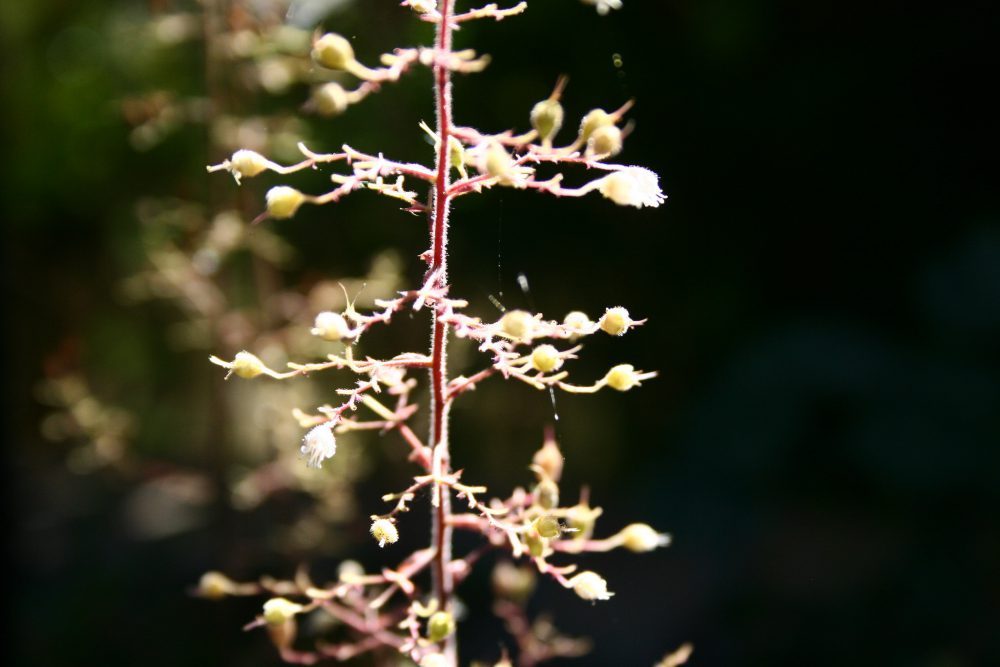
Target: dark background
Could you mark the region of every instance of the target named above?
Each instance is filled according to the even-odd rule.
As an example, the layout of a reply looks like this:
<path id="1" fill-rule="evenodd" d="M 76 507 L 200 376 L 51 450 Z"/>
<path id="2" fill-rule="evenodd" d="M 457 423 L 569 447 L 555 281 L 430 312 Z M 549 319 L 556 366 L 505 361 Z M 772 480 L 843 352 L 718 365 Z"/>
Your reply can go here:
<path id="1" fill-rule="evenodd" d="M 632 0 L 606 18 L 573 0 L 535 0 L 524 17 L 469 27 L 456 40 L 495 56 L 486 74 L 456 81 L 457 120 L 486 130 L 527 126 L 527 111 L 563 72 L 571 78 L 564 101 L 569 119 L 635 97 L 635 129 L 620 160 L 657 170 L 669 199 L 659 210 L 623 210 L 595 197 L 565 202 L 504 189 L 457 204 L 453 218 L 452 275 L 456 290 L 484 317 L 495 314 L 487 295 L 552 314 L 622 304 L 650 322 L 621 341 L 595 340 L 578 367 L 594 375 L 621 358 L 662 376 L 627 395 L 559 398 L 559 433 L 567 458 L 566 490 L 589 482 L 605 531 L 638 519 L 674 534 L 672 548 L 641 556 L 614 553 L 585 560 L 610 582 L 615 598 L 593 607 L 546 583 L 532 607 L 553 610 L 565 632 L 593 636 L 596 650 L 577 665 L 649 665 L 685 640 L 695 643 L 694 665 L 983 665 L 1000 663 L 1000 533 L 996 524 L 1000 462 L 1000 234 L 995 142 L 995 18 L 987 3 L 943 4 L 921 15 L 899 3 L 784 2 L 777 0 Z M 283 512 L 238 513 L 219 501 L 196 528 L 161 540 L 137 540 L 123 528 L 122 507 L 138 480 L 115 474 L 73 475 L 63 465 L 66 446 L 42 441 L 38 425 L 47 412 L 33 397 L 53 351 L 72 339 L 78 365 L 109 398 L 141 413 L 156 404 L 156 424 L 138 428 L 135 448 L 165 465 L 207 466 L 216 436 L 187 428 L 191 387 L 221 381 L 200 352 L 174 352 L 163 332 L 169 305 L 125 306 L 114 286 L 139 266 L 133 200 L 143 193 L 207 199 L 211 188 L 202 166 L 210 160 L 203 128 L 185 129 L 150 152 L 134 152 L 114 101 L 156 81 L 194 94 L 201 84 L 201 52 L 194 47 L 143 69 L 115 50 L 113 18 L 140 24 L 149 7 L 141 3 L 48 0 L 0 7 L 4 304 L 5 501 L 9 534 L 5 651 L 17 665 L 275 664 L 263 635 L 240 633 L 258 601 L 209 603 L 185 595 L 204 570 L 219 568 L 245 579 L 295 568 L 258 539 Z M 455 463 L 498 490 L 526 481 L 524 467 L 553 413 L 549 398 L 519 385 L 485 386 L 454 411 Z M 336 275 L 360 271 L 373 251 L 398 246 L 413 279 L 423 242 L 421 225 L 372 197 L 356 197 L 335 210 L 306 210 L 278 231 L 301 249 L 303 267 Z M 330 125 L 328 142 L 430 160 L 415 123 L 431 117 L 428 73 L 420 71 Z M 324 24 L 356 38 L 361 59 L 429 33 L 388 0 L 349 5 Z M 316 571 L 328 573 L 345 556 L 390 563 L 365 540 L 363 515 L 340 551 L 309 555 Z M 500 630 L 484 611 L 461 628 L 467 658 L 495 658 Z M 405 471 L 370 473 L 359 486 L 361 513 L 405 476 Z M 474 578 L 461 593 L 472 609 L 485 609 L 485 582 Z M 530 296 L 515 287 L 519 271 L 530 279 Z M 294 107 L 304 95 L 299 89 L 279 103 Z"/>

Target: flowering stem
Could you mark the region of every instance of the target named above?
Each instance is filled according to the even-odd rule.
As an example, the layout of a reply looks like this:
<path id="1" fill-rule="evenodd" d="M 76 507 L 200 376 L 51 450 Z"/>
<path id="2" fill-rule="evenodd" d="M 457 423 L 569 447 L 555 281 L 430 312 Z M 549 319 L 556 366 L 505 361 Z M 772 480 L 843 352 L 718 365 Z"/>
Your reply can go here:
<path id="1" fill-rule="evenodd" d="M 431 217 L 431 261 L 428 275 L 437 274 L 437 286 L 443 288 L 447 283 L 447 234 L 450 176 L 449 141 L 452 123 L 451 114 L 451 73 L 447 65 L 445 55 L 450 51 L 451 43 L 453 0 L 439 0 L 440 21 L 436 25 L 435 56 L 433 71 L 436 108 L 436 133 L 439 139 Z M 448 473 L 450 461 L 448 445 L 447 360 L 446 349 L 448 326 L 434 309 L 431 348 L 431 420 L 429 444 L 432 448 L 436 475 L 439 479 Z M 432 541 L 434 556 L 432 567 L 433 593 L 440 609 L 450 611 L 452 607 L 453 578 L 449 566 L 451 558 L 452 529 L 450 525 L 450 491 L 439 483 L 436 487 L 437 502 L 432 505 Z M 454 632 L 444 642 L 444 653 L 449 665 L 457 665 L 457 650 Z"/>

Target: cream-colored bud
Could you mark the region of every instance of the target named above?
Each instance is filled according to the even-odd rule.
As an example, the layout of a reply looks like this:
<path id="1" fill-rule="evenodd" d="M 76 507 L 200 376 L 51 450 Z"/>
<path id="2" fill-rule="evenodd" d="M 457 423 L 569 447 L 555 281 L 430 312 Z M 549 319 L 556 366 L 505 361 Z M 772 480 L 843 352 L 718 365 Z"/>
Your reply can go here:
<path id="1" fill-rule="evenodd" d="M 266 367 L 258 357 L 247 351 L 241 351 L 236 354 L 231 366 L 231 371 L 239 377 L 246 379 L 251 379 L 256 377 L 263 373 Z"/>
<path id="2" fill-rule="evenodd" d="M 620 391 L 626 391 L 639 384 L 639 378 L 632 365 L 628 364 L 621 364 L 615 366 L 609 370 L 604 379 L 611 388 Z"/>
<path id="3" fill-rule="evenodd" d="M 268 190 L 266 197 L 267 211 L 270 216 L 277 219 L 286 219 L 292 217 L 305 200 L 305 196 L 297 190 L 288 186 L 275 186 Z"/>
<path id="4" fill-rule="evenodd" d="M 436 10 L 436 0 L 408 0 L 408 6 L 416 12 L 420 14 L 426 14 Z"/>
<path id="5" fill-rule="evenodd" d="M 552 439 L 547 439 L 543 445 L 533 456 L 532 464 L 541 470 L 544 476 L 548 478 L 554 482 L 558 482 L 561 477 L 564 463 L 564 458 L 556 442 Z"/>
<path id="6" fill-rule="evenodd" d="M 270 625 L 280 625 L 290 620 L 304 609 L 302 605 L 289 601 L 288 599 L 279 597 L 280 598 L 273 598 L 265 602 L 263 606 L 263 615 L 266 622 Z"/>
<path id="7" fill-rule="evenodd" d="M 539 136 L 543 141 L 552 139 L 562 126 L 564 117 L 564 111 L 562 106 L 557 99 L 546 99 L 535 104 L 530 113 L 530 119 L 532 126 L 537 132 Z"/>
<path id="8" fill-rule="evenodd" d="M 432 653 L 424 656 L 419 663 L 419 667 L 448 667 L 449 663 L 446 657 L 440 653 Z"/>
<path id="9" fill-rule="evenodd" d="M 606 310 L 599 323 L 601 329 L 610 335 L 619 336 L 623 335 L 631 326 L 633 322 L 630 317 L 627 309 L 620 307 L 615 307 Z"/>
<path id="10" fill-rule="evenodd" d="M 329 69 L 338 70 L 346 69 L 355 59 L 353 48 L 348 40 L 340 35 L 333 33 L 326 33 L 314 43 L 312 51 L 312 59 L 318 64 Z"/>
<path id="11" fill-rule="evenodd" d="M 345 560 L 339 564 L 337 569 L 338 579 L 341 582 L 349 582 L 365 575 L 364 567 L 358 562 L 354 560 Z"/>
<path id="12" fill-rule="evenodd" d="M 512 310 L 506 312 L 500 320 L 501 330 L 506 334 L 517 340 L 522 340 L 530 337 L 530 333 L 534 324 L 534 319 L 529 312 L 521 310 Z"/>
<path id="13" fill-rule="evenodd" d="M 243 177 L 253 177 L 265 171 L 268 167 L 267 160 L 261 155 L 255 151 L 244 149 L 235 151 L 230 159 L 230 170 L 238 180 Z"/>
<path id="14" fill-rule="evenodd" d="M 611 156 L 617 155 L 621 151 L 623 142 L 622 132 L 616 125 L 605 125 L 594 130 L 587 142 L 588 152 L 592 154 Z"/>
<path id="15" fill-rule="evenodd" d="M 547 540 L 540 535 L 535 529 L 530 529 L 524 535 L 524 540 L 529 554 L 535 558 L 540 558 L 546 556 L 548 546 Z"/>
<path id="16" fill-rule="evenodd" d="M 566 521 L 568 528 L 572 530 L 571 536 L 575 540 L 584 539 L 588 539 L 592 536 L 595 525 L 597 519 L 603 512 L 602 508 L 591 508 L 588 504 L 580 503 L 566 510 Z"/>
<path id="17" fill-rule="evenodd" d="M 314 323 L 314 327 L 310 330 L 312 334 L 330 341 L 344 340 L 351 337 L 351 329 L 345 318 L 339 313 L 329 311 L 325 311 L 317 314 Z"/>
<path id="18" fill-rule="evenodd" d="M 628 526 L 622 530 L 620 534 L 623 546 L 631 551 L 638 553 L 651 551 L 659 547 L 668 546 L 671 540 L 670 535 L 658 533 L 652 527 L 646 524 L 636 523 Z"/>
<path id="19" fill-rule="evenodd" d="M 498 143 L 492 143 L 485 149 L 484 162 L 484 167 L 486 172 L 491 176 L 497 178 L 500 183 L 506 185 L 510 185 L 514 183 L 517 177 L 514 160 L 503 146 Z"/>
<path id="20" fill-rule="evenodd" d="M 341 85 L 335 82 L 330 82 L 322 85 L 315 89 L 313 93 L 313 101 L 316 109 L 321 115 L 330 117 L 340 115 L 348 108 L 350 101 L 347 93 Z"/>
<path id="21" fill-rule="evenodd" d="M 386 543 L 392 544 L 397 542 L 399 538 L 398 530 L 392 522 L 386 519 L 377 519 L 373 521 L 370 530 L 371 534 L 378 542 L 380 547 L 384 547 Z"/>
<path id="22" fill-rule="evenodd" d="M 463 144 L 455 137 L 451 136 L 449 139 L 449 158 L 451 166 L 458 169 L 464 169 L 466 161 L 465 149 Z"/>
<path id="23" fill-rule="evenodd" d="M 429 618 L 427 625 L 427 636 L 430 641 L 436 643 L 440 642 L 455 632 L 456 624 L 452 614 L 445 611 L 438 611 Z"/>
<path id="24" fill-rule="evenodd" d="M 581 121 L 579 133 L 581 138 L 584 142 L 588 141 L 594 132 L 599 128 L 614 124 L 614 120 L 611 115 L 601 109 L 594 109 L 586 114 Z"/>
<path id="25" fill-rule="evenodd" d="M 199 582 L 197 593 L 202 597 L 215 600 L 220 599 L 232 593 L 236 588 L 234 582 L 220 572 L 214 571 L 204 573 Z"/>
<path id="26" fill-rule="evenodd" d="M 533 490 L 534 499 L 536 504 L 542 508 L 551 510 L 558 507 L 560 494 L 558 485 L 551 479 L 543 478 L 536 486 Z"/>
<path id="27" fill-rule="evenodd" d="M 572 311 L 565 316 L 563 324 L 574 333 L 572 337 L 576 337 L 580 335 L 590 327 L 592 323 L 586 313 L 579 311 Z"/>
<path id="28" fill-rule="evenodd" d="M 545 373 L 556 370 L 562 366 L 562 360 L 557 349 L 551 345 L 545 344 L 537 347 L 533 350 L 531 357 L 531 365 L 540 372 Z"/>
<path id="29" fill-rule="evenodd" d="M 585 571 L 571 578 L 568 582 L 578 596 L 585 600 L 591 601 L 600 600 L 607 600 L 615 594 L 608 591 L 606 580 L 595 572 L 589 571 Z"/>
<path id="30" fill-rule="evenodd" d="M 507 561 L 501 561 L 495 566 L 491 577 L 493 589 L 497 596 L 521 603 L 527 601 L 535 590 L 537 578 L 534 570 L 530 567 L 518 567 Z"/>

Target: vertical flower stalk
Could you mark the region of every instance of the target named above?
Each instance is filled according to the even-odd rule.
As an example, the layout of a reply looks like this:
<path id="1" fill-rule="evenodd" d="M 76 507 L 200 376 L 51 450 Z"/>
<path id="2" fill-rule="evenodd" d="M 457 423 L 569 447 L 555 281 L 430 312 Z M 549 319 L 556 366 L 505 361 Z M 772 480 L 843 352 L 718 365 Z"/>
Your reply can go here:
<path id="1" fill-rule="evenodd" d="M 447 256 L 450 168 L 450 139 L 452 122 L 451 73 L 445 59 L 451 48 L 453 0 L 439 0 L 439 19 L 436 30 L 433 74 L 436 105 L 436 133 L 438 137 L 438 149 L 436 159 L 436 171 L 431 210 L 431 258 L 429 277 L 436 283 L 435 287 L 444 288 L 447 283 Z M 447 348 L 448 326 L 436 308 L 433 313 L 431 345 L 431 421 L 429 442 L 432 448 L 435 476 L 442 477 L 449 472 L 450 456 L 448 441 L 448 408 L 446 396 L 447 378 Z M 449 524 L 451 504 L 450 493 L 444 485 L 436 484 L 436 502 L 432 504 L 432 544 L 435 551 L 432 573 L 433 595 L 441 609 L 451 612 L 453 581 L 448 565 L 451 559 L 452 528 Z M 455 636 L 453 632 L 445 640 L 444 652 L 449 664 L 456 664 L 457 654 Z"/>

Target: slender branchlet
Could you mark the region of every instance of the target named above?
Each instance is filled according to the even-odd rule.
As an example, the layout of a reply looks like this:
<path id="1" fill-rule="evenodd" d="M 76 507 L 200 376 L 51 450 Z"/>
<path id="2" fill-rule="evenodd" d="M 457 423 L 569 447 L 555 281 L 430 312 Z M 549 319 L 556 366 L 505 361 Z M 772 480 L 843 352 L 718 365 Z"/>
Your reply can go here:
<path id="1" fill-rule="evenodd" d="M 308 195 L 289 185 L 276 185 L 267 192 L 259 221 L 293 219 L 304 205 L 325 205 L 364 189 L 403 202 L 402 211 L 427 217 L 430 235 L 421 285 L 377 298 L 372 309 L 360 309 L 347 297 L 344 310 L 316 312 L 311 334 L 344 350 L 317 361 L 289 362 L 286 368 L 272 368 L 250 350 L 238 351 L 228 360 L 213 356 L 210 361 L 241 379 L 286 380 L 334 369 L 354 374 L 355 381 L 337 391 L 337 400 L 325 405 L 297 407 L 291 415 L 305 431 L 300 448 L 305 466 L 320 467 L 335 456 L 340 433 L 370 430 L 398 433 L 418 471 L 407 488 L 385 494 L 386 512 L 371 515 L 370 533 L 381 548 L 392 550 L 407 528 L 405 515 L 419 498 L 429 498 L 432 531 L 428 545 L 399 559 L 398 565 L 370 574 L 354 562 L 343 563 L 337 582 L 317 585 L 303 569 L 293 579 L 238 583 L 215 571 L 204 576 L 197 590 L 206 598 L 246 595 L 268 595 L 260 614 L 248 627 L 265 627 L 284 660 L 307 665 L 325 658 L 345 660 L 370 651 L 398 651 L 422 666 L 457 666 L 460 620 L 454 591 L 486 552 L 506 554 L 494 568 L 495 611 L 511 635 L 518 665 L 530 667 L 549 658 L 576 656 L 587 650 L 586 641 L 562 636 L 544 620 L 530 621 L 525 605 L 540 575 L 591 603 L 614 597 L 604 576 L 565 560 L 577 554 L 622 548 L 643 553 L 669 544 L 671 537 L 644 523 L 632 523 L 609 535 L 594 537 L 601 507 L 592 507 L 586 488 L 575 503 L 566 502 L 560 484 L 565 458 L 550 431 L 531 461 L 532 483 L 493 498 L 485 486 L 467 482 L 453 465 L 448 425 L 451 404 L 491 378 L 515 379 L 536 390 L 584 394 L 631 390 L 657 375 L 619 362 L 599 377 L 580 378 L 570 373 L 589 336 L 619 337 L 646 323 L 622 306 L 611 305 L 597 318 L 575 310 L 560 320 L 521 310 L 507 311 L 497 320 L 471 315 L 469 303 L 454 295 L 448 272 L 449 213 L 452 200 L 506 186 L 565 198 L 599 194 L 618 206 L 657 207 L 665 200 L 656 174 L 647 169 L 608 161 L 622 151 L 631 126 L 623 124 L 631 99 L 609 112 L 597 107 L 581 118 L 573 137 L 559 143 L 566 117 L 560 100 L 567 95 L 567 78 L 559 78 L 549 95 L 524 113 L 530 129 L 487 132 L 453 122 L 452 77 L 485 69 L 489 59 L 470 50 L 454 50 L 453 35 L 466 22 L 482 19 L 503 20 L 525 13 L 529 3 L 456 8 L 456 0 L 402 0 L 419 19 L 435 26 L 433 45 L 399 48 L 381 57 L 379 66 L 358 62 L 351 41 L 333 32 L 314 36 L 310 55 L 318 76 L 331 71 L 356 78 L 359 83 L 349 91 L 340 79 L 319 85 L 305 109 L 328 116 L 339 114 L 422 65 L 430 70 L 436 115 L 433 127 L 419 124 L 435 145 L 433 165 L 406 163 L 345 145 L 327 154 L 299 144 L 301 160 L 286 165 L 244 148 L 208 171 L 228 171 L 238 183 L 266 172 L 289 176 L 306 169 L 332 169 L 330 191 Z M 362 355 L 362 338 L 402 313 L 427 310 L 432 324 L 429 347 L 384 358 Z M 302 648 L 296 640 L 298 619 L 308 614 L 327 614 L 348 629 L 345 641 Z M 481 366 L 467 375 L 449 376 L 448 343 L 451 336 L 473 341 L 481 355 Z M 408 424 L 420 408 L 421 378 L 425 377 L 430 431 L 424 441 Z M 455 530 L 478 534 L 481 546 L 459 557 L 452 551 Z M 620 7 L 620 0 L 585 0 L 603 14 Z M 535 172 L 541 162 L 556 166 L 557 175 L 542 180 Z M 563 184 L 577 172 L 591 176 L 578 185 Z M 505 650 L 496 665 L 512 664 Z"/>

